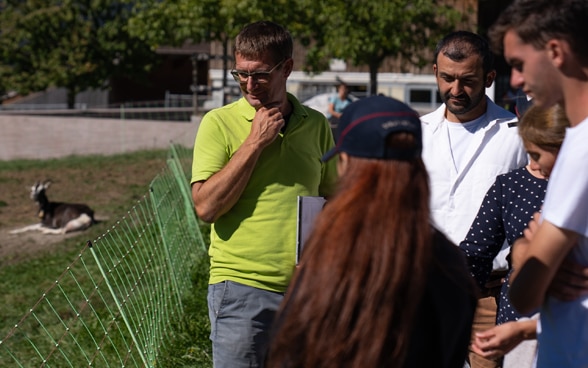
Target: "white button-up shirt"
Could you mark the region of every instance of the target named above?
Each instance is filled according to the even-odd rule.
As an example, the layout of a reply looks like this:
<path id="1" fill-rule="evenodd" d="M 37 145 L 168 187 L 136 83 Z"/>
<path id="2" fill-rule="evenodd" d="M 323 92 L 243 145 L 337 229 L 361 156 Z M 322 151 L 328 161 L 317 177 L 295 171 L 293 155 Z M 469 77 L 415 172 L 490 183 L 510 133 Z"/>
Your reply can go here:
<path id="1" fill-rule="evenodd" d="M 421 117 L 423 133 L 423 159 L 430 177 L 431 199 L 430 203 L 433 223 L 440 230 L 455 244 L 459 244 L 465 237 L 477 214 L 486 193 L 498 175 L 526 165 L 528 161 L 526 152 L 516 126 L 516 117 L 511 113 L 499 107 L 487 98 L 487 108 L 485 117 L 471 137 L 471 141 L 465 151 L 465 157 L 459 158 L 462 163 L 461 168 L 456 168 L 453 160 L 445 118 L 445 103 L 435 111 Z"/>

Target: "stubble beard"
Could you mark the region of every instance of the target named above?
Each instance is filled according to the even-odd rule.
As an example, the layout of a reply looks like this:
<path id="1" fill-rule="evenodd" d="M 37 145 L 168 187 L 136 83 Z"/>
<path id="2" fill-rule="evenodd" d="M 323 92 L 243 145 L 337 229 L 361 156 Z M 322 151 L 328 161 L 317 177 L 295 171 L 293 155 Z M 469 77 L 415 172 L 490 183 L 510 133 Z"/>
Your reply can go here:
<path id="1" fill-rule="evenodd" d="M 485 90 L 483 89 L 471 97 L 464 93 L 464 98 L 463 100 L 466 104 L 458 106 L 452 104 L 448 102 L 451 96 L 447 93 L 444 97 L 444 101 L 446 105 L 447 110 L 448 110 L 453 114 L 457 116 L 463 115 L 468 113 L 476 108 L 481 102 L 485 96 Z"/>

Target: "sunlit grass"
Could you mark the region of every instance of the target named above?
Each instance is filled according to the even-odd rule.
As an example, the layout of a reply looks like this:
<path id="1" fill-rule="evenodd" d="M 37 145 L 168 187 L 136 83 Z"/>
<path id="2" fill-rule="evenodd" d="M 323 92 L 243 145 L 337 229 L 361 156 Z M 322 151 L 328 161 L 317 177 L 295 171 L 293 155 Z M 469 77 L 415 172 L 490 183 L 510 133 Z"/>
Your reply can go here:
<path id="1" fill-rule="evenodd" d="M 62 198 L 73 192 L 83 201 L 91 204 L 101 221 L 87 230 L 74 236 L 64 238 L 59 244 L 48 245 L 46 249 L 37 249 L 34 254 L 12 258 L 8 255 L 0 261 L 0 341 L 8 332 L 39 299 L 44 291 L 49 288 L 86 245 L 86 241 L 100 237 L 140 199 L 148 194 L 150 182 L 166 164 L 166 150 L 155 150 L 108 156 L 69 157 L 61 159 L 0 161 L 0 186 L 15 194 L 9 199 L 0 198 L 1 226 L 3 221 L 9 223 L 16 221 L 10 212 L 16 208 L 14 196 L 26 197 L 25 187 L 37 180 L 52 179 L 57 182 L 50 190 L 49 197 Z M 190 294 L 184 297 L 184 316 L 173 324 L 174 337 L 160 352 L 157 367 L 212 367 L 206 299 L 206 290 L 208 278 L 208 259 L 202 256 L 191 272 L 194 286 Z M 208 226 L 202 226 L 203 236 L 208 239 Z"/>

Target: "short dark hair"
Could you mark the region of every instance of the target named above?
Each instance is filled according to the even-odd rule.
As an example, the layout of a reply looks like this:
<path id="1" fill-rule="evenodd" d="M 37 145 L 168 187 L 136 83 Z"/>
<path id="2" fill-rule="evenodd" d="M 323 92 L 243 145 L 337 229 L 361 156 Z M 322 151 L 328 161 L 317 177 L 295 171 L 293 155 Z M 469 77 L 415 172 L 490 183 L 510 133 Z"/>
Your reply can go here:
<path id="1" fill-rule="evenodd" d="M 454 61 L 460 61 L 474 54 L 479 55 L 483 63 L 484 75 L 495 69 L 494 68 L 494 55 L 490 49 L 488 42 L 478 34 L 469 31 L 460 30 L 451 33 L 447 35 L 437 43 L 434 55 L 434 64 L 437 64 L 437 60 L 439 53 L 441 53 Z"/>
<path id="2" fill-rule="evenodd" d="M 542 49 L 548 40 L 556 38 L 565 40 L 570 44 L 571 49 L 584 64 L 588 64 L 588 16 L 588 0 L 562 0 L 558 1 L 548 0 L 516 0 L 504 10 L 490 29 L 489 34 L 493 50 L 498 53 L 502 53 L 504 36 L 509 30 L 513 30 L 524 43 L 529 44 L 538 49 Z"/>
<path id="3" fill-rule="evenodd" d="M 291 34 L 285 28 L 278 24 L 270 21 L 259 21 L 245 26 L 236 37 L 233 51 L 234 55 L 238 54 L 248 59 L 260 59 L 264 54 L 269 53 L 276 64 L 282 61 L 292 57 L 293 49 L 293 42 Z"/>

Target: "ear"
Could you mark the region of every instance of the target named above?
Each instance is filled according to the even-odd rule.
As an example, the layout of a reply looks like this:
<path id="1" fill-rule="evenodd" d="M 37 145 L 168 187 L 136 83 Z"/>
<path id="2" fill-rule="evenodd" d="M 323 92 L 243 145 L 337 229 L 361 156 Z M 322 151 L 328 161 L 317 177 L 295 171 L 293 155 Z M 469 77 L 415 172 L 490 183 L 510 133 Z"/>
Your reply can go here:
<path id="1" fill-rule="evenodd" d="M 349 161 L 349 155 L 344 152 L 340 152 L 338 155 L 337 168 L 338 176 L 340 177 L 344 175 L 347 170 Z"/>
<path id="2" fill-rule="evenodd" d="M 491 86 L 494 81 L 496 77 L 496 72 L 494 69 L 486 74 L 485 87 L 488 88 Z"/>
<path id="3" fill-rule="evenodd" d="M 42 185 L 43 184 L 39 181 L 36 181 L 34 185 L 33 185 L 28 189 L 32 192 L 31 193 L 37 192 Z"/>
<path id="4" fill-rule="evenodd" d="M 46 180 L 43 184 L 43 188 L 45 189 L 49 188 L 52 183 L 52 181 L 48 179 L 49 180 Z"/>
<path id="5" fill-rule="evenodd" d="M 565 41 L 558 39 L 550 39 L 546 44 L 545 48 L 547 52 L 548 57 L 554 66 L 560 69 L 565 60 L 565 51 L 569 49 L 569 45 Z"/>
<path id="6" fill-rule="evenodd" d="M 290 58 L 284 62 L 283 70 L 285 79 L 286 78 L 288 78 L 293 70 L 293 60 L 294 59 Z"/>
<path id="7" fill-rule="evenodd" d="M 438 68 L 437 70 L 437 65 L 435 64 L 433 64 L 433 71 L 435 75 L 436 76 L 437 76 Z"/>

